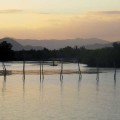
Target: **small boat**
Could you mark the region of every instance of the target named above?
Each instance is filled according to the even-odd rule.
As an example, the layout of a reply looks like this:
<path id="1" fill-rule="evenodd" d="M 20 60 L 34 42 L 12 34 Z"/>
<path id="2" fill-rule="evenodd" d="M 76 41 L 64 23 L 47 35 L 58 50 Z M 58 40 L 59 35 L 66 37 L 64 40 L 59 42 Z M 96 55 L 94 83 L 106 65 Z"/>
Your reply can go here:
<path id="1" fill-rule="evenodd" d="M 54 60 L 50 66 L 58 66 L 57 62 L 56 64 Z"/>

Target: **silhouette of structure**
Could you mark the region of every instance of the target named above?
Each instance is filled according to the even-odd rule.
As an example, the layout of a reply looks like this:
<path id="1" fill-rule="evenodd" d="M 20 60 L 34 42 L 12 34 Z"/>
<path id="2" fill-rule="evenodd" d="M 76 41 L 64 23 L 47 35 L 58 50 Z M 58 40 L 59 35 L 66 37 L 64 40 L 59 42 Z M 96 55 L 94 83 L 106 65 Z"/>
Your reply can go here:
<path id="1" fill-rule="evenodd" d="M 63 80 L 63 61 L 61 61 L 61 69 L 60 76 L 60 80 Z"/>
<path id="2" fill-rule="evenodd" d="M 82 79 L 82 73 L 81 72 L 79 60 L 78 61 L 78 68 L 79 80 Z"/>
<path id="3" fill-rule="evenodd" d="M 42 79 L 43 81 L 44 79 L 44 64 L 43 66 L 44 62 L 42 61 L 40 61 L 40 83 Z"/>

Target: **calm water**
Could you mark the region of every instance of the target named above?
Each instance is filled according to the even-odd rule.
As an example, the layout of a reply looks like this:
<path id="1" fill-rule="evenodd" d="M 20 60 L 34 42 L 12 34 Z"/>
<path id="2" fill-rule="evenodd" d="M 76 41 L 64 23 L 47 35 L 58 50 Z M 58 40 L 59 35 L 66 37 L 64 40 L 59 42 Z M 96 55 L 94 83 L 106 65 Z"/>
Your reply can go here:
<path id="1" fill-rule="evenodd" d="M 115 83 L 114 78 L 114 69 L 100 69 L 104 72 L 100 74 L 99 83 L 96 79 L 96 74 L 82 74 L 82 80 L 79 80 L 79 75 L 75 74 L 64 75 L 63 83 L 60 81 L 60 77 L 58 74 L 52 75 L 45 75 L 44 81 L 40 83 L 39 75 L 26 75 L 25 81 L 22 80 L 22 75 L 13 75 L 7 76 L 6 81 L 5 81 L 3 76 L 0 76 L 0 120 L 120 120 L 120 70 L 117 70 L 117 78 Z M 17 70 L 22 69 L 22 63 L 7 63 L 7 69 L 12 69 Z M 39 65 L 30 63 L 26 65 L 26 69 L 39 69 Z M 65 64 L 63 69 L 70 68 L 77 69 L 77 64 Z M 61 66 L 53 67 L 45 64 L 45 69 L 59 69 Z M 82 65 L 82 69 L 91 69 L 84 67 L 86 66 Z M 1 65 L 0 69 L 2 69 Z"/>

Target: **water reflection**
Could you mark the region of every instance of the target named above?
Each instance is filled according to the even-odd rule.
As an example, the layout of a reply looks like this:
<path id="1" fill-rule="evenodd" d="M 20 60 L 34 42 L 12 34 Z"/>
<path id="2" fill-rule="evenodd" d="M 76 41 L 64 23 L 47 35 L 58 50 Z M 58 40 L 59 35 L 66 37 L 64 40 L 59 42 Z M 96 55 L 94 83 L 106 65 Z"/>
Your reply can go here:
<path id="1" fill-rule="evenodd" d="M 60 73 L 60 81 L 63 81 L 63 74 Z"/>
<path id="2" fill-rule="evenodd" d="M 40 61 L 40 83 L 43 79 L 44 81 L 44 70 L 43 67 L 44 67 L 43 64 L 45 63 Z"/>
<path id="3" fill-rule="evenodd" d="M 60 80 L 60 85 L 61 97 L 63 97 L 63 80 Z"/>
<path id="4" fill-rule="evenodd" d="M 114 89 L 116 89 L 116 79 L 114 79 Z"/>
<path id="5" fill-rule="evenodd" d="M 82 75 L 80 73 L 79 75 L 79 81 L 83 80 L 82 79 Z"/>
<path id="6" fill-rule="evenodd" d="M 61 100 L 60 98 L 61 102 L 61 107 L 63 110 L 63 100 L 64 102 L 63 97 L 63 91 L 64 93 L 63 88 L 63 80 L 60 80 L 60 96 Z"/>
<path id="7" fill-rule="evenodd" d="M 43 96 L 44 92 L 43 94 L 44 90 L 44 80 L 42 80 L 44 79 L 40 80 L 40 95 L 42 98 L 43 100 Z"/>
<path id="8" fill-rule="evenodd" d="M 96 91 L 99 92 L 99 80 L 100 79 L 96 80 Z"/>
<path id="9" fill-rule="evenodd" d="M 96 80 L 99 81 L 99 67 L 97 65 L 97 67 L 96 70 L 97 68 L 96 72 L 97 76 L 96 74 Z"/>
<path id="10" fill-rule="evenodd" d="M 23 77 L 23 98 L 22 111 L 22 119 L 24 120 L 25 112 L 25 77 Z"/>
<path id="11" fill-rule="evenodd" d="M 7 76 L 0 76 L 2 80 L 0 84 L 1 89 L 0 104 L 0 120 L 7 120 L 11 119 L 12 120 L 17 119 L 30 120 L 34 119 L 37 120 L 41 119 L 45 120 L 50 119 L 64 119 L 68 120 L 73 119 L 77 120 L 82 119 L 86 120 L 91 119 L 95 120 L 98 119 L 108 120 L 107 119 L 117 120 L 119 119 L 120 103 L 119 101 L 120 97 L 120 89 L 119 84 L 120 83 L 119 79 L 120 75 L 118 71 L 117 74 L 117 79 L 114 80 L 114 75 L 113 68 L 111 71 L 107 70 L 107 72 L 105 73 L 100 73 L 100 80 L 96 81 L 96 74 L 83 74 L 82 80 L 81 78 L 80 80 L 78 74 L 66 75 L 64 81 L 63 80 L 59 81 L 59 75 L 51 75 L 53 76 L 47 75 L 45 76 L 46 80 L 40 82 L 39 77 L 39 75 L 28 75 L 27 74 L 26 79 L 22 79 L 22 75 L 16 75 L 14 74 L 10 76 L 9 77 L 7 72 Z M 35 78 L 38 77 L 37 81 Z M 42 100 L 43 96 L 45 98 Z M 3 97 L 2 95 L 3 92 Z"/>
<path id="12" fill-rule="evenodd" d="M 99 71 L 96 76 L 96 80 L 99 81 Z"/>
<path id="13" fill-rule="evenodd" d="M 2 94 L 4 96 L 6 89 L 6 75 L 2 76 L 4 77 L 3 81 Z"/>
<path id="14" fill-rule="evenodd" d="M 78 97 L 79 97 L 80 89 L 82 79 L 79 79 L 78 81 L 78 85 L 77 89 L 78 93 Z"/>
<path id="15" fill-rule="evenodd" d="M 23 79 L 23 99 L 25 96 L 25 79 Z"/>

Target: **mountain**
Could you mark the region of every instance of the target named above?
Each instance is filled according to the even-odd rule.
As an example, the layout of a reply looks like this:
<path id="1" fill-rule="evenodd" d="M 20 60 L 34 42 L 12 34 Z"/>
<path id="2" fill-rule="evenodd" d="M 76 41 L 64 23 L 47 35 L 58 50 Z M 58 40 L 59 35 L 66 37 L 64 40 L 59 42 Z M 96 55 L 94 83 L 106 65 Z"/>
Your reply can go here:
<path id="1" fill-rule="evenodd" d="M 21 44 L 21 45 L 25 46 L 25 45 L 40 46 L 50 49 L 58 49 L 63 48 L 67 46 L 73 47 L 78 46 L 78 47 L 90 45 L 97 44 L 107 44 L 111 43 L 105 40 L 94 38 L 85 39 L 79 38 L 75 38 L 77 39 L 72 39 L 58 40 L 53 39 L 55 40 L 31 40 L 27 39 L 21 40 L 22 39 L 17 39 L 15 40 Z"/>
<path id="2" fill-rule="evenodd" d="M 78 38 L 76 39 L 57 40 L 26 40 L 16 39 L 5 37 L 7 38 L 4 38 L 0 39 L 0 42 L 4 41 L 8 41 L 7 42 L 12 44 L 13 46 L 13 48 L 12 49 L 16 51 L 23 50 L 23 49 L 26 50 L 40 50 L 44 48 L 44 47 L 50 49 L 58 49 L 63 48 L 67 46 L 73 47 L 78 46 L 78 47 L 85 46 L 86 49 L 96 49 L 106 47 L 111 47 L 112 45 L 113 44 L 105 40 L 95 38 L 85 39 Z"/>
<path id="3" fill-rule="evenodd" d="M 28 45 L 24 46 L 20 44 L 20 43 L 16 41 L 16 39 L 5 37 L 7 38 L 4 38 L 0 39 L 0 43 L 4 41 L 8 42 L 8 43 L 12 44 L 13 48 L 12 46 L 12 50 L 17 51 L 24 50 L 22 49 L 27 50 L 32 50 L 30 49 L 35 50 L 39 50 L 44 49 L 40 46 L 36 46 Z M 28 44 L 29 44 L 29 43 L 28 42 Z"/>
<path id="4" fill-rule="evenodd" d="M 25 47 L 24 45 L 24 50 L 42 50 L 44 48 L 40 46 L 36 46 L 26 45 Z"/>
<path id="5" fill-rule="evenodd" d="M 8 42 L 8 43 L 12 44 L 13 48 L 12 46 L 12 50 L 18 51 L 23 49 L 24 48 L 20 43 L 16 42 L 16 40 L 15 39 L 6 37 L 7 38 L 4 38 L 0 39 L 0 43 L 4 41 Z"/>

